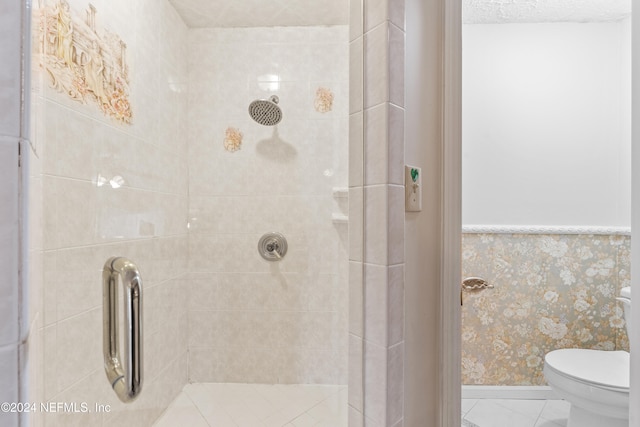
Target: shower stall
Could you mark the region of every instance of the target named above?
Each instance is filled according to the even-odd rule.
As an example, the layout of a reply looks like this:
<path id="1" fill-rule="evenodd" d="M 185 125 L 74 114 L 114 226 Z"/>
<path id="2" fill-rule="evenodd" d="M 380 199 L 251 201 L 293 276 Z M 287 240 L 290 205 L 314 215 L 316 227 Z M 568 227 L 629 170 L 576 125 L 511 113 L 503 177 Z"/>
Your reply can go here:
<path id="1" fill-rule="evenodd" d="M 34 340 L 30 392 L 34 401 L 76 404 L 81 410 L 31 414 L 34 425 L 150 426 L 187 383 L 325 384 L 346 386 L 349 351 L 349 232 L 354 239 L 363 234 L 351 230 L 355 210 L 349 199 L 349 9 L 345 2 L 333 2 L 314 12 L 300 5 L 250 11 L 236 2 L 206 6 L 209 2 L 44 0 L 33 3 L 31 72 L 32 76 L 29 223 L 29 269 Z M 109 382 L 119 382 L 118 374 L 105 375 L 102 358 L 103 297 L 100 279 L 105 260 L 124 256 L 136 264 L 141 278 L 142 371 L 140 395 L 127 405 L 120 402 Z M 122 312 L 115 321 L 121 333 L 127 329 Z"/>

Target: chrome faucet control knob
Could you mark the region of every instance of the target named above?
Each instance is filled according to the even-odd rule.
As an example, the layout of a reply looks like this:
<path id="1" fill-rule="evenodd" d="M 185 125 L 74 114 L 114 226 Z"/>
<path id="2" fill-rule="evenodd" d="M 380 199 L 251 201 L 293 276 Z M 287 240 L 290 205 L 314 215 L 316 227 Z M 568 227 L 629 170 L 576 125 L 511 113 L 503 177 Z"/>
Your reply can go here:
<path id="1" fill-rule="evenodd" d="M 262 258 L 268 261 L 279 261 L 284 257 L 287 251 L 288 247 L 286 238 L 280 233 L 274 232 L 263 234 L 258 243 L 258 251 Z"/>
<path id="2" fill-rule="evenodd" d="M 278 247 L 278 245 L 276 241 L 271 241 L 267 244 L 266 249 L 270 252 L 277 251 Z"/>

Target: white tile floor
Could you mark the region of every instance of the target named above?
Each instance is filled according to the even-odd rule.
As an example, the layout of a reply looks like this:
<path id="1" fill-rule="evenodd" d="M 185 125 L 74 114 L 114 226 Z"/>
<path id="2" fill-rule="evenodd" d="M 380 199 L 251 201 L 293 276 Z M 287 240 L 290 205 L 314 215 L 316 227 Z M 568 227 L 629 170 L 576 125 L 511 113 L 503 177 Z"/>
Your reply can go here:
<path id="1" fill-rule="evenodd" d="M 225 384 L 211 383 L 197 383 L 187 385 L 156 423 L 153 427 L 173 427 L 177 426 L 202 427 L 347 427 L 347 386 L 301 385 Z M 463 418 L 462 427 L 566 427 L 566 422 L 569 412 L 569 404 L 563 400 L 463 399 L 461 408 Z"/>
<path id="2" fill-rule="evenodd" d="M 565 427 L 569 413 L 569 403 L 562 400 L 544 400 L 494 399 L 462 399 L 462 427 Z"/>
<path id="3" fill-rule="evenodd" d="M 203 427 L 347 427 L 347 386 L 307 385 L 220 384 L 216 383 L 196 383 L 186 385 L 181 393 L 172 403 L 154 425 L 154 427 L 173 427 L 178 426 Z"/>

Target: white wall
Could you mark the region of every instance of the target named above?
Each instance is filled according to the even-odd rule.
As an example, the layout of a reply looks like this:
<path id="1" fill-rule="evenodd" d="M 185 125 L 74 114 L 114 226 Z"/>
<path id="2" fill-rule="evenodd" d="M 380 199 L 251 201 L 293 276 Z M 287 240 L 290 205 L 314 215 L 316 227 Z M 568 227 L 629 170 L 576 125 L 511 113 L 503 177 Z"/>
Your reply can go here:
<path id="1" fill-rule="evenodd" d="M 463 34 L 463 224 L 502 225 L 630 226 L 630 180 L 629 99 L 630 86 L 629 49 L 630 27 L 628 22 L 590 23 L 464 25 Z"/>

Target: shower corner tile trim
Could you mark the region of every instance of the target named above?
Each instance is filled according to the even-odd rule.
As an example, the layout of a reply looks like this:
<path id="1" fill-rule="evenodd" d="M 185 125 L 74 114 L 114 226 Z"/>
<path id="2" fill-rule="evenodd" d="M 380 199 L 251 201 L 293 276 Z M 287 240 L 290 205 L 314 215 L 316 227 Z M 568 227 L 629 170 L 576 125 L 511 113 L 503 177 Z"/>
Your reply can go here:
<path id="1" fill-rule="evenodd" d="M 404 170 L 404 132 L 398 129 L 404 120 L 399 111 L 405 99 L 397 95 L 404 91 L 404 80 L 400 74 L 404 68 L 404 31 L 391 21 L 399 19 L 400 9 L 404 14 L 404 3 L 381 0 L 364 1 L 365 24 L 362 51 L 364 61 L 362 106 L 364 126 L 364 178 L 363 182 L 364 230 L 365 293 L 364 302 L 365 335 L 374 334 L 364 342 L 364 422 L 382 426 L 394 426 L 402 423 L 404 408 L 404 330 L 404 243 L 404 189 L 399 172 Z"/>

